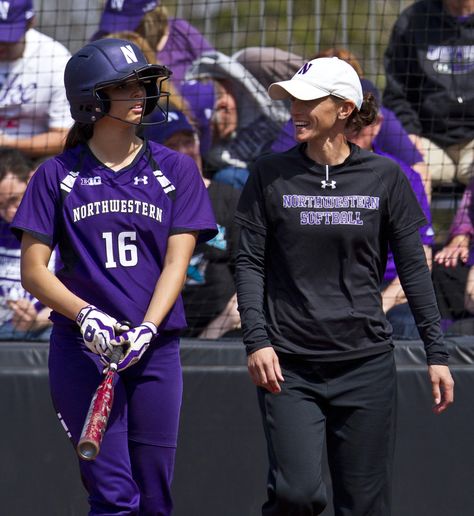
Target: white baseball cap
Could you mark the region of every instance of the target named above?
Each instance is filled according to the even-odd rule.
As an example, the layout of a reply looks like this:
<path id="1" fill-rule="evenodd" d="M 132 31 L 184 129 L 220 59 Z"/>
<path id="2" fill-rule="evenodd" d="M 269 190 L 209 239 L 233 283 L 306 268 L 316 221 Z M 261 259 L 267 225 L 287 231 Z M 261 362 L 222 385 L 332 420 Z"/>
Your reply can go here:
<path id="1" fill-rule="evenodd" d="M 333 95 L 340 98 L 353 101 L 359 110 L 363 100 L 362 86 L 358 74 L 350 64 L 336 57 L 324 57 L 315 59 L 304 64 L 290 80 L 275 82 L 269 86 L 268 93 L 273 100 L 282 100 L 292 97 L 301 100 L 315 100 L 329 95 Z"/>

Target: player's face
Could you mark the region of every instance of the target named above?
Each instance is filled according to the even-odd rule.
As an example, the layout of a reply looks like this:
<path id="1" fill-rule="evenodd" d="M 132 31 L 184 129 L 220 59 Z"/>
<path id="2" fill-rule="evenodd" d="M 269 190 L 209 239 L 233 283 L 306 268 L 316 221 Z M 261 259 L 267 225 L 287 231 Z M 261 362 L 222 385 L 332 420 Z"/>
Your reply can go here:
<path id="1" fill-rule="evenodd" d="M 313 139 L 325 138 L 334 132 L 334 127 L 338 118 L 338 107 L 336 102 L 329 96 L 314 100 L 304 101 L 293 98 L 291 100 L 291 111 L 295 132 L 295 139 L 299 142 L 306 142 Z"/>
<path id="2" fill-rule="evenodd" d="M 143 115 L 143 111 L 145 102 L 146 90 L 144 84 L 140 81 L 134 80 L 121 83 L 108 87 L 103 90 L 110 101 L 110 107 L 108 113 L 111 116 L 130 123 L 139 123 Z"/>
<path id="3" fill-rule="evenodd" d="M 213 123 L 213 129 L 217 138 L 224 139 L 230 136 L 237 128 L 238 121 L 237 106 L 236 100 L 230 89 L 229 85 L 222 81 L 215 81 L 215 94 L 214 111 L 212 119 Z"/>
<path id="4" fill-rule="evenodd" d="M 22 198 L 25 192 L 27 185 L 26 183 L 19 180 L 15 175 L 8 173 L 4 179 L 0 183 L 0 215 L 6 222 L 11 223 L 15 215 Z"/>

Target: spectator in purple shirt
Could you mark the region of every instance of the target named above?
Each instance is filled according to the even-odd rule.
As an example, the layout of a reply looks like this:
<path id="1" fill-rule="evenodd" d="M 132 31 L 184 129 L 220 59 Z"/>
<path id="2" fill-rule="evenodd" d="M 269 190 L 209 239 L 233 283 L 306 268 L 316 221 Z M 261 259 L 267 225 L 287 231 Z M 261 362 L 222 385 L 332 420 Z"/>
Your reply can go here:
<path id="1" fill-rule="evenodd" d="M 434 242 L 434 233 L 431 222 L 431 216 L 428 199 L 420 176 L 415 170 L 398 158 L 381 150 L 375 142 L 383 122 L 383 115 L 380 109 L 374 123 L 361 129 L 359 132 L 348 135 L 349 139 L 354 143 L 365 149 L 390 158 L 396 162 L 408 178 L 428 222 L 419 229 L 422 243 L 428 263 L 431 267 L 431 247 Z M 397 339 L 419 339 L 418 331 L 412 314 L 398 276 L 392 252 L 389 250 L 385 274 L 383 279 L 382 298 L 384 311 L 393 328 L 393 336 Z M 372 93 L 379 102 L 380 96 L 375 85 L 366 79 L 362 79 L 363 94 Z"/>

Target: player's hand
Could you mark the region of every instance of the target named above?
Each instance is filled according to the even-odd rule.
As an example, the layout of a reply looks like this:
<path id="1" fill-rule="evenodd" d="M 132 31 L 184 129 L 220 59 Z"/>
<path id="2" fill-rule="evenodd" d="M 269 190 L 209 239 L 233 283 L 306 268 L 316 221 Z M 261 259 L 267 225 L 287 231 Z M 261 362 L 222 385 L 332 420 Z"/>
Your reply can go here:
<path id="1" fill-rule="evenodd" d="M 255 385 L 262 387 L 273 393 L 278 393 L 281 391 L 280 382 L 284 382 L 284 379 L 281 370 L 278 357 L 273 348 L 270 345 L 269 347 L 261 348 L 249 355 L 248 360 L 248 369 L 252 380 Z"/>
<path id="2" fill-rule="evenodd" d="M 449 370 L 448 366 L 440 365 L 430 365 L 428 368 L 429 375 L 432 387 L 432 391 L 434 402 L 433 412 L 438 415 L 445 410 L 454 400 L 454 381 Z"/>
<path id="3" fill-rule="evenodd" d="M 112 341 L 112 346 L 124 346 L 125 351 L 124 355 L 118 364 L 117 371 L 122 371 L 139 361 L 145 351 L 148 347 L 152 339 L 157 333 L 157 327 L 151 322 L 144 322 L 139 326 L 135 327 L 123 333 Z"/>
<path id="4" fill-rule="evenodd" d="M 80 327 L 84 342 L 91 351 L 96 354 L 109 356 L 114 348 L 110 342 L 115 336 L 115 331 L 119 326 L 118 321 L 92 305 L 89 305 L 81 309 L 76 319 L 77 323 Z"/>

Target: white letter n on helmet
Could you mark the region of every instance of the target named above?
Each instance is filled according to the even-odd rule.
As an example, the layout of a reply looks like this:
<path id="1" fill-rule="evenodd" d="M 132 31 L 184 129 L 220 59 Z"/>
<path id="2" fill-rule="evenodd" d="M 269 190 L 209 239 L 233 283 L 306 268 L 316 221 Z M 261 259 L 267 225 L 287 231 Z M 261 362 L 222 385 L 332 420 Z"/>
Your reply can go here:
<path id="1" fill-rule="evenodd" d="M 138 62 L 138 59 L 131 45 L 127 45 L 125 46 L 121 46 L 120 48 L 128 64 L 135 63 L 133 62 Z"/>

